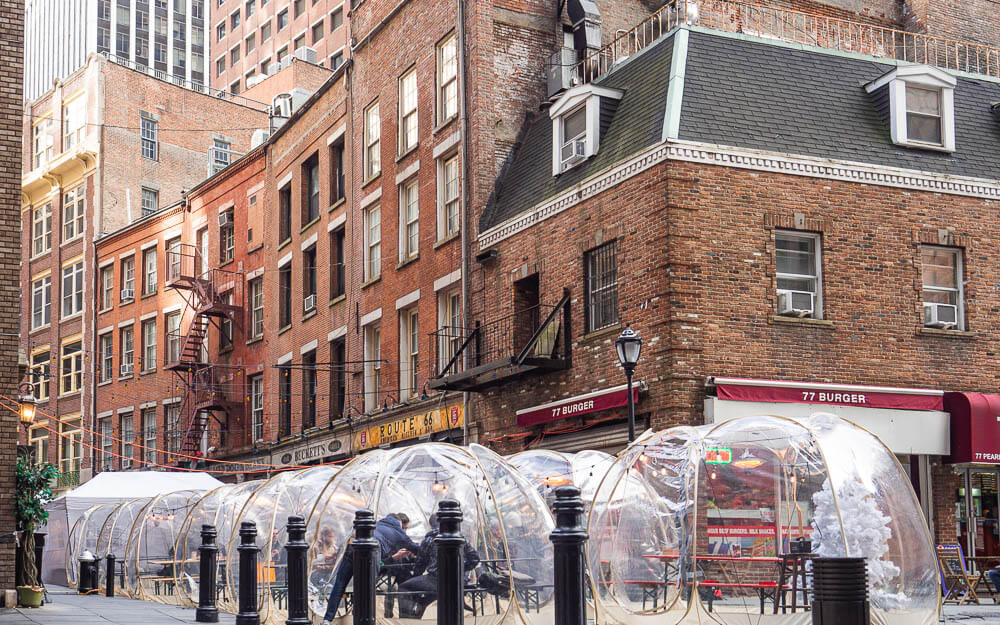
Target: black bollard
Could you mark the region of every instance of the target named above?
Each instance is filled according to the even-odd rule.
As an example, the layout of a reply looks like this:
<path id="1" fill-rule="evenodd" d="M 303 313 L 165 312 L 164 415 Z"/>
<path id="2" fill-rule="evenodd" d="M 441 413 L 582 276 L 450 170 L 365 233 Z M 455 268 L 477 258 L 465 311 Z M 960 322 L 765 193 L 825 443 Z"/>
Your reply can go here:
<path id="1" fill-rule="evenodd" d="M 867 574 L 867 561 L 863 558 L 816 557 L 812 560 L 813 568 L 813 592 L 812 621 L 813 625 L 870 625 L 871 621 Z"/>
<path id="2" fill-rule="evenodd" d="M 260 625 L 257 597 L 257 557 L 259 549 L 255 544 L 257 533 L 256 524 L 251 521 L 242 521 L 240 531 L 241 543 L 238 547 L 239 557 L 239 575 L 238 598 L 239 612 L 236 617 L 236 625 Z"/>
<path id="3" fill-rule="evenodd" d="M 106 597 L 115 597 L 115 557 L 112 553 L 108 553 L 106 557 Z"/>
<path id="4" fill-rule="evenodd" d="M 78 594 L 88 594 L 92 592 L 96 589 L 96 580 L 93 575 L 93 565 L 96 559 L 89 551 L 85 551 L 79 558 L 78 589 Z"/>
<path id="5" fill-rule="evenodd" d="M 305 540 L 306 526 L 302 516 L 294 515 L 288 517 L 287 529 L 288 539 L 285 546 L 287 557 L 287 580 L 288 614 L 286 625 L 308 625 L 312 622 L 308 615 L 307 574 L 307 555 L 308 545 Z"/>
<path id="6" fill-rule="evenodd" d="M 216 603 L 216 591 L 217 559 L 218 549 L 216 542 L 217 533 L 215 527 L 209 524 L 203 524 L 201 532 L 202 543 L 199 548 L 199 604 L 196 610 L 196 622 L 217 623 L 219 619 Z"/>
<path id="7" fill-rule="evenodd" d="M 444 499 L 439 502 L 437 515 L 439 523 L 439 534 L 434 540 L 438 556 L 438 586 L 437 619 L 438 625 L 462 625 L 464 618 L 463 594 L 464 590 L 464 550 L 465 540 L 461 533 L 462 513 L 459 502 L 453 499 Z"/>
<path id="8" fill-rule="evenodd" d="M 585 574 L 585 546 L 588 536 L 581 522 L 584 506 L 579 489 L 574 486 L 567 485 L 556 488 L 556 500 L 553 505 L 556 526 L 550 537 L 554 552 L 554 625 L 586 625 Z"/>
<path id="9" fill-rule="evenodd" d="M 353 560 L 353 625 L 375 625 L 375 610 L 376 600 L 375 589 L 379 566 L 380 544 L 374 537 L 374 531 L 376 524 L 373 511 L 363 509 L 356 512 L 354 523 L 355 536 L 351 545 Z"/>

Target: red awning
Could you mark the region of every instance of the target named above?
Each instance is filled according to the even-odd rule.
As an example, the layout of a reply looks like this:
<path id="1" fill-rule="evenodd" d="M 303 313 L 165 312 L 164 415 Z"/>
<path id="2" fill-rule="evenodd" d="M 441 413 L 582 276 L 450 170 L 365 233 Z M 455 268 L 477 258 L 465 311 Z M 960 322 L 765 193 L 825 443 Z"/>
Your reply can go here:
<path id="1" fill-rule="evenodd" d="M 800 403 L 826 405 L 843 405 L 860 407 L 908 410 L 942 410 L 942 391 L 934 389 L 883 387 L 841 384 L 717 377 L 709 379 L 715 386 L 717 397 L 721 400 L 756 402 Z"/>
<path id="2" fill-rule="evenodd" d="M 947 392 L 944 396 L 945 409 L 951 414 L 951 454 L 947 462 L 954 463 L 975 463 L 1000 464 L 1000 394 L 967 393 L 961 392 Z"/>

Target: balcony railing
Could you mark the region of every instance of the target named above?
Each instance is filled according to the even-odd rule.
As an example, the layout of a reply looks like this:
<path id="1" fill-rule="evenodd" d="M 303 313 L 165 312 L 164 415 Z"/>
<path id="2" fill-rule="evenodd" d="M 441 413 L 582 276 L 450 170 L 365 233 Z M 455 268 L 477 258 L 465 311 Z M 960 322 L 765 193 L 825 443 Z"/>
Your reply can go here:
<path id="1" fill-rule="evenodd" d="M 570 366 L 569 332 L 570 322 L 569 297 L 567 293 L 556 306 L 540 305 L 519 310 L 510 315 L 470 328 L 446 327 L 432 334 L 436 350 L 436 361 L 439 367 L 437 375 L 427 384 L 432 389 L 476 391 L 501 383 L 507 379 L 534 371 L 562 370 Z"/>
<path id="2" fill-rule="evenodd" d="M 640 51 L 677 26 L 685 24 L 815 46 L 839 51 L 859 53 L 876 57 L 936 66 L 942 68 L 1000 78 L 1000 47 L 977 44 L 804 12 L 731 0 L 671 0 L 668 4 L 632 29 L 619 32 L 614 40 L 578 63 L 574 71 L 574 78 L 580 82 L 592 82 L 610 71 L 617 62 Z"/>

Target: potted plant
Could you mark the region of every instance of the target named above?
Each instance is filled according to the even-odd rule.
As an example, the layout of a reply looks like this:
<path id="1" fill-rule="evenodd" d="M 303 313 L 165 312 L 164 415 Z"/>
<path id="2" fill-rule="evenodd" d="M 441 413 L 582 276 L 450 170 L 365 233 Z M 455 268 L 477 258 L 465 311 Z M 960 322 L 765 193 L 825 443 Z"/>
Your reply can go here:
<path id="1" fill-rule="evenodd" d="M 35 561 L 35 549 L 34 532 L 46 523 L 49 513 L 43 508 L 52 498 L 51 485 L 58 476 L 58 470 L 52 464 L 46 463 L 35 465 L 28 457 L 18 456 L 16 468 L 15 515 L 20 536 L 18 555 L 19 560 L 17 587 L 19 604 L 26 607 L 37 607 L 41 605 L 43 590 L 39 584 L 37 565 Z"/>

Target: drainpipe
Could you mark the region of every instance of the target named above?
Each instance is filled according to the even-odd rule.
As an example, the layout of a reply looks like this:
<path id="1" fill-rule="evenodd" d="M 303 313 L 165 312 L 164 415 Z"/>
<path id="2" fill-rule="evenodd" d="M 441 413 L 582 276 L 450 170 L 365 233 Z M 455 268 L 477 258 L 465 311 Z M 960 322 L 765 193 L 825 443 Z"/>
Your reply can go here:
<path id="1" fill-rule="evenodd" d="M 462 136 L 462 208 L 460 228 L 461 232 L 461 268 L 462 322 L 466 329 L 472 326 L 469 311 L 470 293 L 469 261 L 470 229 L 471 223 L 470 214 L 470 186 L 469 182 L 470 168 L 470 160 L 467 105 L 467 59 L 465 41 L 465 0 L 456 0 L 457 16 L 457 43 L 459 59 L 459 88 L 461 95 L 459 99 L 460 128 Z M 463 394 L 463 445 L 469 445 L 470 393 L 466 390 Z M 462 358 L 463 370 L 467 370 L 470 364 L 467 350 L 463 350 Z"/>

